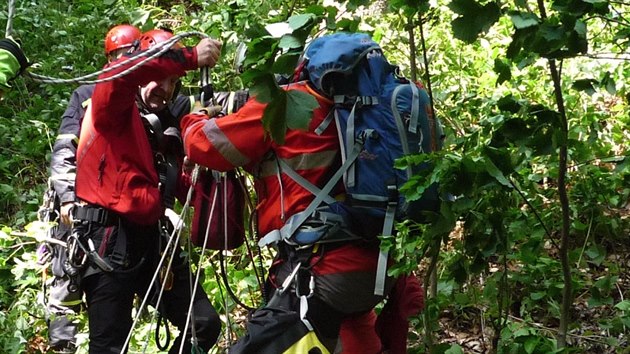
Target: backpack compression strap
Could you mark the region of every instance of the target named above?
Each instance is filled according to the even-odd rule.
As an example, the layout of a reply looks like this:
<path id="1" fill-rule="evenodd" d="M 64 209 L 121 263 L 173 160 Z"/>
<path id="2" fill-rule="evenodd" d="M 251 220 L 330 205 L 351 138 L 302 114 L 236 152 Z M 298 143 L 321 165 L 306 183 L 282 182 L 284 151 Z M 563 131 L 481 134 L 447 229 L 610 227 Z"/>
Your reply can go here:
<path id="1" fill-rule="evenodd" d="M 387 185 L 388 195 L 388 200 L 382 233 L 383 236 L 391 236 L 393 233 L 395 214 L 398 202 L 398 194 L 396 185 Z M 378 296 L 384 295 L 384 291 L 388 256 L 388 252 L 380 250 L 378 259 L 374 294 Z M 399 134 L 403 142 L 403 150 L 405 154 L 409 153 L 406 136 L 402 122 L 402 118 L 397 107 L 397 101 L 399 90 L 406 86 L 400 85 L 393 91 L 391 103 L 391 108 L 399 130 Z M 418 133 L 419 105 L 419 91 L 416 84 L 409 82 L 413 96 L 411 110 L 411 115 L 408 128 L 409 132 Z M 408 178 L 411 178 L 411 169 L 409 166 L 407 169 Z M 420 146 L 422 146 L 422 131 L 420 128 Z"/>
<path id="2" fill-rule="evenodd" d="M 273 230 L 260 239 L 258 245 L 261 247 L 271 244 L 275 244 L 279 241 L 290 238 L 295 232 L 314 212 L 321 203 L 328 198 L 332 198 L 329 194 L 343 175 L 355 161 L 362 149 L 363 145 L 363 140 L 358 140 L 350 154 L 340 168 L 331 178 L 321 190 L 321 191 L 316 194 L 315 198 L 304 211 L 297 213 L 289 218 L 283 227 L 278 230 Z"/>

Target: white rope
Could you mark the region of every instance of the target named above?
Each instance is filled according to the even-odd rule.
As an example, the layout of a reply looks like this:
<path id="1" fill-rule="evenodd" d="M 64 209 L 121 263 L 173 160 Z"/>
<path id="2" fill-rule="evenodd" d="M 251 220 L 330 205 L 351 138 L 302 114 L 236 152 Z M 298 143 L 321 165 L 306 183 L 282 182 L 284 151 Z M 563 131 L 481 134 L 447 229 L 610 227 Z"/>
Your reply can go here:
<path id="1" fill-rule="evenodd" d="M 214 195 L 211 207 L 210 213 L 207 224 L 199 260 L 199 265 L 196 272 L 194 282 L 190 278 L 191 301 L 189 305 L 187 320 L 184 329 L 184 333 L 186 333 L 192 318 L 193 306 L 197 288 L 199 281 L 202 268 L 201 266 L 207 247 L 207 243 L 212 220 L 215 208 L 218 192 L 216 189 Z M 198 175 L 200 171 L 200 166 L 195 164 L 195 170 L 193 170 L 193 175 L 191 187 L 192 189 L 197 182 Z M 194 330 L 194 322 L 193 325 L 193 330 L 191 330 L 192 336 L 191 340 L 194 345 L 196 345 L 196 334 Z M 183 352 L 184 341 L 180 342 L 179 354 Z"/>
<path id="2" fill-rule="evenodd" d="M 224 244 L 227 248 L 228 242 L 228 221 L 227 198 L 227 174 L 224 174 L 223 193 L 223 204 L 224 236 Z M 228 296 L 224 296 L 224 306 L 227 324 L 226 329 L 226 334 L 227 340 L 230 345 L 232 344 L 232 337 L 230 316 L 228 308 Z M 226 283 L 226 288 L 230 285 Z M 227 269 L 227 260 L 225 266 Z M 227 293 L 228 289 L 226 289 Z"/>
<path id="3" fill-rule="evenodd" d="M 13 32 L 12 22 L 13 20 L 15 9 L 15 1 L 13 0 L 9 0 L 8 3 L 8 9 L 7 22 L 5 34 L 5 38 L 11 36 Z"/>
<path id="4" fill-rule="evenodd" d="M 40 83 L 63 84 L 73 83 L 84 84 L 93 84 L 101 82 L 106 82 L 114 80 L 124 76 L 136 70 L 147 62 L 160 56 L 167 51 L 176 43 L 180 40 L 187 37 L 196 36 L 204 38 L 209 37 L 205 33 L 192 31 L 179 34 L 174 36 L 166 41 L 158 43 L 146 51 L 140 52 L 137 56 L 129 57 L 122 61 L 118 62 L 113 65 L 96 72 L 81 76 L 76 78 L 66 79 L 56 78 L 28 72 L 23 73 L 33 80 Z M 148 58 L 146 58 L 123 71 L 114 75 L 103 79 L 87 80 L 92 77 L 98 77 L 99 75 L 107 73 L 123 66 L 128 65 L 128 60 L 137 60 L 138 56 Z"/>
<path id="5" fill-rule="evenodd" d="M 172 267 L 173 260 L 176 255 L 177 248 L 183 227 L 178 222 L 178 225 L 174 225 L 174 229 L 172 233 L 169 238 L 169 242 L 167 246 L 163 252 L 162 257 L 169 257 L 169 261 L 167 266 L 165 270 L 165 277 L 161 283 L 160 289 L 158 295 L 155 307 L 157 311 L 153 314 L 151 328 L 150 326 L 150 331 L 147 332 L 147 336 L 145 342 L 142 353 L 146 353 L 148 347 L 149 341 L 153 328 L 153 324 L 157 324 L 157 314 L 159 311 L 159 306 L 161 303 L 162 297 L 166 287 L 169 272 L 171 271 Z M 159 276 L 161 267 L 157 267 L 156 271 Z M 183 210 L 182 214 L 185 218 L 185 213 L 188 210 Z M 149 294 L 151 288 L 150 286 L 145 296 Z M 173 238 L 175 237 L 175 242 L 170 242 Z M 169 251 L 168 245 L 172 245 L 172 247 Z M 158 326 L 156 326 L 156 330 L 160 330 Z M 180 221 L 181 224 L 181 218 Z"/>
<path id="6" fill-rule="evenodd" d="M 120 354 L 124 354 L 130 342 L 133 331 L 143 311 L 147 304 L 150 291 L 159 275 L 159 272 L 163 265 L 166 257 L 168 254 L 167 250 L 173 245 L 173 249 L 175 249 L 181 233 L 182 225 L 175 225 L 175 228 L 168 241 L 165 250 L 155 271 L 146 293 L 133 321 L 132 326 L 129 332 Z M 195 171 L 193 170 L 192 178 L 193 182 L 189 188 L 185 204 L 182 208 L 182 217 L 185 217 L 187 212 L 190 207 L 190 203 L 192 196 L 193 187 L 196 180 Z M 170 271 L 173 257 L 171 258 L 166 272 Z M 173 243 L 174 238 L 177 233 L 177 242 Z M 159 299 L 155 306 L 159 309 L 159 301 L 162 299 Z M 164 282 L 161 286 L 163 291 Z M 194 169 L 198 169 L 197 165 Z M 180 221 L 185 219 L 180 218 Z M 161 296 L 162 290 L 159 295 Z"/>

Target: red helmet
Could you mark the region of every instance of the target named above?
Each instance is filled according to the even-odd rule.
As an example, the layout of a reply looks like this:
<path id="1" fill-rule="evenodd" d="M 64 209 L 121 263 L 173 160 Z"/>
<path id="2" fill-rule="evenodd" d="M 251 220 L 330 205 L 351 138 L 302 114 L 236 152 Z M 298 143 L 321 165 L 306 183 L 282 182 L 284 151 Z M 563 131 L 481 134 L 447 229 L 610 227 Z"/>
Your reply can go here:
<path id="1" fill-rule="evenodd" d="M 105 41 L 105 54 L 108 55 L 113 51 L 118 49 L 132 47 L 135 41 L 140 39 L 141 35 L 141 31 L 137 27 L 130 25 L 127 24 L 123 25 L 119 25 L 114 27 L 106 34 Z"/>
<path id="2" fill-rule="evenodd" d="M 166 30 L 160 29 L 155 29 L 147 31 L 143 34 L 140 39 L 140 49 L 144 50 L 148 49 L 152 47 L 157 43 L 165 42 L 170 39 L 174 36 L 172 32 Z M 172 48 L 182 48 L 182 46 L 178 41 Z"/>

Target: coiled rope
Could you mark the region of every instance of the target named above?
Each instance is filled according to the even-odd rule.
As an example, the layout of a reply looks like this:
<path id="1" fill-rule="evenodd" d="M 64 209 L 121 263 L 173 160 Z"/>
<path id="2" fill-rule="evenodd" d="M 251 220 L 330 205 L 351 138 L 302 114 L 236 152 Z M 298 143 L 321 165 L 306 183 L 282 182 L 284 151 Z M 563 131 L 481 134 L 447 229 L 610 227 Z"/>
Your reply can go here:
<path id="1" fill-rule="evenodd" d="M 96 72 L 78 77 L 67 79 L 56 78 L 37 74 L 26 71 L 24 75 L 37 82 L 55 84 L 68 84 L 72 83 L 85 84 L 93 84 L 101 82 L 106 82 L 114 80 L 124 76 L 134 71 L 149 61 L 160 56 L 167 51 L 176 43 L 182 39 L 194 36 L 204 38 L 210 37 L 204 33 L 195 31 L 179 33 L 166 41 L 158 43 L 149 49 L 138 53 L 137 56 L 129 57 L 108 67 Z M 106 78 L 90 80 L 89 79 L 112 71 L 123 66 L 127 65 L 129 60 L 134 60 L 140 57 L 147 57 L 125 70 L 119 73 Z"/>

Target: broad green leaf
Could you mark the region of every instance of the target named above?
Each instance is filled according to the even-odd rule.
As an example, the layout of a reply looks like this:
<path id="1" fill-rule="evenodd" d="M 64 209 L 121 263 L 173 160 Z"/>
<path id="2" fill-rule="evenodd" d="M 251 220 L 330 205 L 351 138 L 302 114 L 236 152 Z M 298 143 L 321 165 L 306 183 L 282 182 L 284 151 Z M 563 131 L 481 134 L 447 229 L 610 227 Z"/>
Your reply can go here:
<path id="1" fill-rule="evenodd" d="M 303 44 L 300 40 L 291 34 L 286 34 L 281 37 L 279 44 L 278 45 L 278 46 L 283 49 L 290 49 L 301 48 Z"/>
<path id="2" fill-rule="evenodd" d="M 514 96 L 510 94 L 511 95 L 504 96 L 500 98 L 497 102 L 497 106 L 500 110 L 509 112 L 513 113 L 517 113 L 522 108 L 522 104 L 517 100 L 516 100 Z"/>
<path id="3" fill-rule="evenodd" d="M 540 22 L 538 17 L 534 14 L 529 12 L 511 12 L 510 15 L 511 20 L 515 27 L 515 28 L 520 29 L 537 26 Z"/>
<path id="4" fill-rule="evenodd" d="M 519 328 L 513 333 L 513 337 L 517 338 L 518 337 L 529 336 L 530 334 L 530 329 L 528 328 Z"/>
<path id="5" fill-rule="evenodd" d="M 322 16 L 326 14 L 328 12 L 329 14 L 333 8 L 336 15 L 336 8 L 332 7 L 326 7 L 326 8 L 320 5 L 315 4 L 309 6 L 304 10 L 307 12 L 318 16 Z"/>
<path id="6" fill-rule="evenodd" d="M 281 55 L 273 64 L 273 72 L 283 74 L 290 75 L 294 73 L 298 60 L 300 56 L 300 53 L 295 52 L 293 53 L 289 53 Z"/>
<path id="7" fill-rule="evenodd" d="M 308 93 L 296 90 L 289 90 L 287 93 L 287 115 L 286 120 L 288 128 L 306 130 L 312 117 L 313 112 L 319 105 L 316 99 Z"/>
<path id="8" fill-rule="evenodd" d="M 628 300 L 623 300 L 615 305 L 614 307 L 622 311 L 630 311 L 630 301 Z"/>
<path id="9" fill-rule="evenodd" d="M 463 9 L 468 9 L 471 11 L 463 11 L 458 18 L 452 21 L 452 26 L 455 37 L 467 43 L 471 43 L 475 41 L 479 34 L 488 30 L 494 23 L 498 21 L 500 14 L 500 9 L 497 3 L 491 2 L 482 7 L 473 1 L 471 0 L 457 0 L 453 6 L 459 11 Z"/>
<path id="10" fill-rule="evenodd" d="M 290 27 L 294 30 L 296 30 L 305 27 L 317 18 L 312 14 L 308 13 L 307 14 L 303 14 L 291 16 L 288 20 L 288 23 Z"/>
<path id="11" fill-rule="evenodd" d="M 496 85 L 498 85 L 502 83 L 510 80 L 512 76 L 511 73 L 511 66 L 507 62 L 502 60 L 498 58 L 496 58 L 494 62 L 494 72 L 498 74 Z"/>
<path id="12" fill-rule="evenodd" d="M 461 347 L 457 344 L 451 344 L 450 348 L 443 352 L 446 354 L 464 354 L 464 352 Z"/>
<path id="13" fill-rule="evenodd" d="M 275 96 L 273 100 L 268 104 L 264 111 L 262 121 L 264 129 L 271 137 L 274 141 L 280 145 L 284 144 L 287 125 L 286 117 L 287 115 L 287 98 L 286 91 L 280 90 L 279 94 Z"/>
<path id="14" fill-rule="evenodd" d="M 534 353 L 540 341 L 540 337 L 536 336 L 529 336 L 531 337 L 527 338 L 523 344 L 525 351 L 529 354 Z"/>
<path id="15" fill-rule="evenodd" d="M 455 13 L 459 15 L 468 15 L 475 14 L 481 10 L 481 6 L 477 2 L 473 0 L 454 0 L 449 3 L 448 7 Z"/>
<path id="16" fill-rule="evenodd" d="M 535 301 L 537 301 L 543 298 L 547 295 L 546 292 L 534 292 L 530 294 L 530 298 Z"/>
<path id="17" fill-rule="evenodd" d="M 583 91 L 590 95 L 593 95 L 596 91 L 593 85 L 598 83 L 598 81 L 593 79 L 579 79 L 574 81 L 572 87 L 577 90 L 579 91 Z"/>
<path id="18" fill-rule="evenodd" d="M 263 72 L 254 78 L 254 84 L 250 89 L 252 96 L 256 97 L 256 100 L 262 103 L 268 103 L 275 99 L 281 90 L 278 87 L 274 77 L 271 73 Z"/>
<path id="19" fill-rule="evenodd" d="M 608 93 L 612 95 L 615 95 L 617 91 L 615 82 L 610 73 L 611 72 L 606 72 L 602 78 L 600 82 L 600 86 L 605 88 Z"/>
<path id="20" fill-rule="evenodd" d="M 504 175 L 496 166 L 491 160 L 485 160 L 485 168 L 488 173 L 493 177 L 501 184 L 508 187 L 512 188 L 512 187 L 510 183 Z"/>

